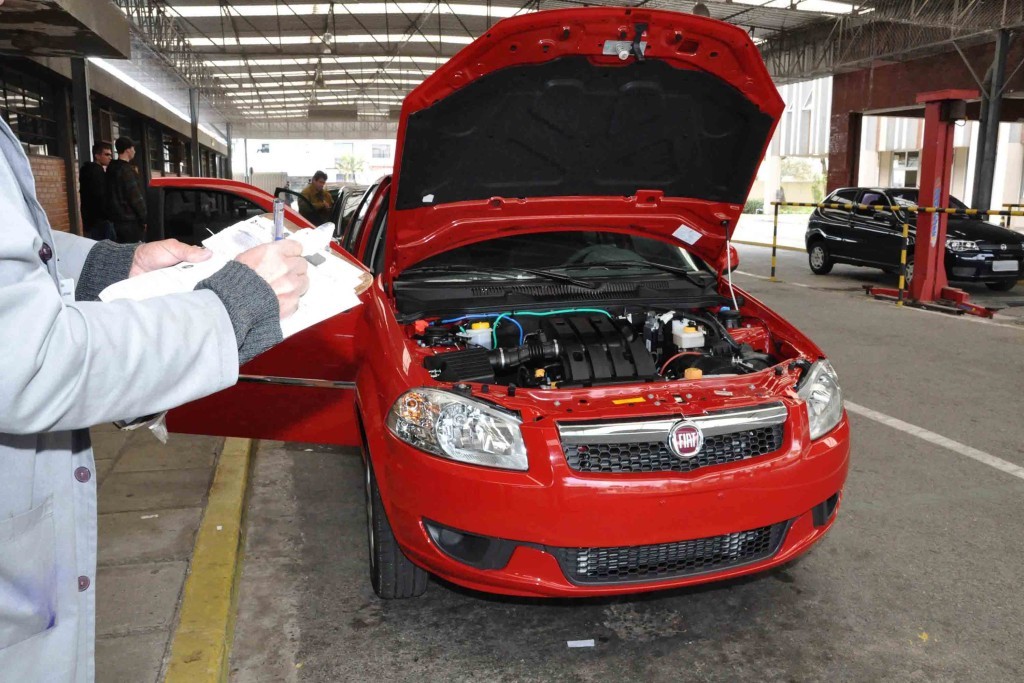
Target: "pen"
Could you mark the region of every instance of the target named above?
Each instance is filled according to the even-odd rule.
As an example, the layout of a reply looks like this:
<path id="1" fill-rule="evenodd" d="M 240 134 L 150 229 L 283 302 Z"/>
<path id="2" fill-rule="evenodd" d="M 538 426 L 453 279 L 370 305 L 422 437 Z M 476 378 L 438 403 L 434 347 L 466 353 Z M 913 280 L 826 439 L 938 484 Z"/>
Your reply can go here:
<path id="1" fill-rule="evenodd" d="M 280 199 L 274 199 L 273 206 L 274 238 L 275 241 L 283 238 L 284 236 L 283 222 L 284 216 L 284 202 Z"/>

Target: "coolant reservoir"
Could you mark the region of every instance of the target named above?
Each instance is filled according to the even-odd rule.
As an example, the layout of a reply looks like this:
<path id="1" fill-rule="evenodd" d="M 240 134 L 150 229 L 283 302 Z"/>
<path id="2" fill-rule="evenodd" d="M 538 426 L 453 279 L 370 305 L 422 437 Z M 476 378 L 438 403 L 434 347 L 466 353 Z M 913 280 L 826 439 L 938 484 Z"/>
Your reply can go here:
<path id="1" fill-rule="evenodd" d="M 492 335 L 491 324 L 488 322 L 476 322 L 471 325 L 469 330 L 458 332 L 456 336 L 465 340 L 468 344 L 490 349 L 492 348 Z"/>
<path id="2" fill-rule="evenodd" d="M 697 327 L 691 325 L 689 320 L 677 320 L 672 322 L 672 335 L 674 344 L 681 350 L 694 349 L 703 348 L 705 343 L 704 333 L 700 331 Z"/>

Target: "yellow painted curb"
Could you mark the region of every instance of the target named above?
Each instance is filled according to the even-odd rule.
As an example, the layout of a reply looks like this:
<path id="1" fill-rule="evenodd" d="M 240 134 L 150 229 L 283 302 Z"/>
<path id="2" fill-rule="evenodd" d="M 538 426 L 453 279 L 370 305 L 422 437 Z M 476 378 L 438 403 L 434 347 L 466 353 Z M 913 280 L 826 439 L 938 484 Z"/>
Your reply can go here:
<path id="1" fill-rule="evenodd" d="M 173 637 L 165 683 L 209 683 L 226 681 L 235 620 L 238 580 L 241 571 L 243 520 L 250 461 L 256 442 L 248 439 L 227 438 L 220 455 L 210 490 L 206 509 L 198 532 L 180 611 L 180 618 Z"/>
<path id="2" fill-rule="evenodd" d="M 738 240 L 731 240 L 732 244 L 740 244 L 745 245 L 771 248 L 771 243 L 767 243 Z M 800 252 L 805 252 L 807 249 L 781 245 L 777 245 L 777 249 L 780 250 Z"/>

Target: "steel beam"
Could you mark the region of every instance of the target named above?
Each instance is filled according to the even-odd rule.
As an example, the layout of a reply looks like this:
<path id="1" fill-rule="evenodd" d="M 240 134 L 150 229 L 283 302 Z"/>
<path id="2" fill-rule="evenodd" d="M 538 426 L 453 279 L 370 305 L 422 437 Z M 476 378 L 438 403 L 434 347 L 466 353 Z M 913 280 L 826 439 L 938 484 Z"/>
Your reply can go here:
<path id="1" fill-rule="evenodd" d="M 198 127 L 199 121 L 199 90 L 193 86 L 189 91 L 191 134 L 191 175 L 194 177 L 203 176 L 200 161 L 200 150 L 199 131 Z"/>
<path id="2" fill-rule="evenodd" d="M 1009 43 L 1009 31 L 1000 30 L 996 37 L 994 58 L 990 70 L 991 77 L 983 94 L 981 121 L 978 138 L 978 156 L 979 162 L 975 173 L 972 204 L 974 208 L 986 210 L 991 208 L 992 193 L 998 143 L 998 136 Z"/>
<path id="3" fill-rule="evenodd" d="M 81 57 L 75 57 L 70 60 L 71 64 L 72 106 L 78 162 L 79 166 L 92 160 L 93 135 L 90 90 L 87 64 L 85 59 Z"/>
<path id="4" fill-rule="evenodd" d="M 227 121 L 226 126 L 225 135 L 227 148 L 225 178 L 232 179 L 232 174 L 233 154 L 232 147 L 233 141 L 232 132 L 232 123 Z"/>

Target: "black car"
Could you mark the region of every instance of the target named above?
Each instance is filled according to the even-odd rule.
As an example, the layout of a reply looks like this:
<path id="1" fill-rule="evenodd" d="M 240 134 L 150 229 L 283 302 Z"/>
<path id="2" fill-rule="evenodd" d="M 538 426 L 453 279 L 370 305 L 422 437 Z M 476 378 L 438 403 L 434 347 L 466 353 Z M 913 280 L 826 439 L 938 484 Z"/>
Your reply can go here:
<path id="1" fill-rule="evenodd" d="M 820 275 L 828 274 L 835 263 L 874 267 L 895 273 L 899 268 L 903 222 L 910 222 L 907 274 L 908 285 L 912 278 L 916 217 L 904 207 L 918 205 L 918 190 L 914 188 L 842 188 L 833 192 L 823 203 L 889 206 L 889 210 L 869 208 L 840 209 L 816 208 L 810 217 L 805 239 L 811 271 Z M 952 216 L 948 217 L 945 264 L 948 281 L 984 282 L 991 290 L 1009 291 L 1021 276 L 1021 261 L 1024 256 L 1024 235 L 984 221 L 980 216 Z M 963 203 L 951 196 L 949 204 L 950 208 L 967 209 Z"/>

